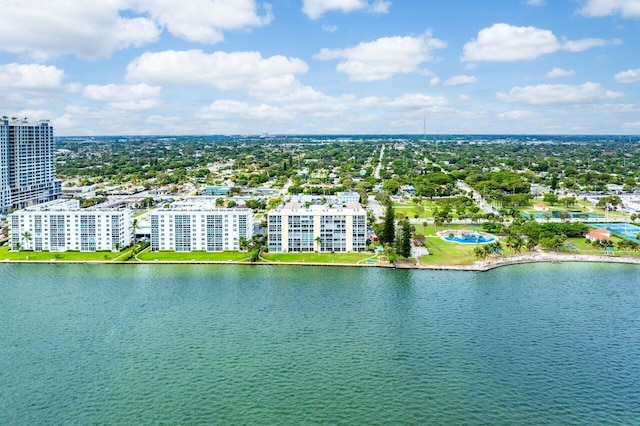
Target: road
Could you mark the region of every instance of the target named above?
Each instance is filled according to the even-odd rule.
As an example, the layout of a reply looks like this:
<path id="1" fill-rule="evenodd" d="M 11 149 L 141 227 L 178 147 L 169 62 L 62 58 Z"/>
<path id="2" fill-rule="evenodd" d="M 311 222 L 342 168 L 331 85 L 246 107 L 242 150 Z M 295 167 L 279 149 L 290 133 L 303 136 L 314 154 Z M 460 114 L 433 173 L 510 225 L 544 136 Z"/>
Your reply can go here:
<path id="1" fill-rule="evenodd" d="M 384 145 L 383 145 L 380 152 L 379 161 L 374 172 L 374 177 L 377 179 L 381 178 L 380 177 L 380 173 L 382 165 L 382 161 L 384 154 L 386 146 Z"/>
<path id="2" fill-rule="evenodd" d="M 384 216 L 384 210 L 381 205 L 375 198 L 374 196 L 370 195 L 368 197 L 368 203 L 367 207 L 373 212 L 375 218 L 378 219 L 382 219 Z"/>
<path id="3" fill-rule="evenodd" d="M 293 182 L 291 178 L 289 178 L 283 187 L 280 189 L 279 194 L 281 198 L 287 195 L 289 188 L 292 186 Z"/>
<path id="4" fill-rule="evenodd" d="M 486 213 L 492 213 L 496 214 L 498 213 L 496 209 L 488 204 L 487 202 L 478 191 L 475 190 L 461 180 L 456 180 L 456 187 L 464 191 L 472 193 L 472 198 L 482 210 Z"/>

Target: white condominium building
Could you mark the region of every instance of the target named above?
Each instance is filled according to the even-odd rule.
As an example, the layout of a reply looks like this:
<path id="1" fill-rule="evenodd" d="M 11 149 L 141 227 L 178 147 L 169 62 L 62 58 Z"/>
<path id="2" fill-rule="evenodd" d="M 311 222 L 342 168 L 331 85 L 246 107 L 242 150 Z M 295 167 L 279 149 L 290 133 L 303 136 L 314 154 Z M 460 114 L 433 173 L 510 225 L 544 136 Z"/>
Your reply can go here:
<path id="1" fill-rule="evenodd" d="M 198 251 L 206 251 L 213 252 L 240 249 L 240 238 L 250 239 L 253 235 L 253 214 L 251 209 L 231 208 L 216 208 L 212 202 L 201 202 L 189 200 L 183 203 L 175 203 L 169 208 L 161 208 L 154 210 L 150 213 L 151 234 L 151 251 L 175 251 L 179 252 Z"/>
<path id="2" fill-rule="evenodd" d="M 10 207 L 22 208 L 44 202 L 54 200 L 61 194 L 61 182 L 55 179 L 55 164 L 53 128 L 45 121 L 34 124 L 30 124 L 25 120 L 8 119 L 4 117 L 0 121 L 0 212 L 6 212 Z"/>
<path id="3" fill-rule="evenodd" d="M 85 209 L 81 209 L 78 200 L 56 200 L 19 210 L 10 215 L 11 237 L 11 245 L 13 250 L 21 249 L 26 250 L 58 252 L 72 250 L 87 252 L 96 251 L 117 251 L 129 245 L 132 239 L 131 226 L 131 211 L 127 209 L 111 209 L 98 207 Z"/>
<path id="4" fill-rule="evenodd" d="M 324 205 L 311 205 L 308 209 L 297 203 L 289 203 L 282 208 L 270 211 L 268 215 L 268 252 L 363 252 L 366 247 L 366 213 L 359 203 L 349 204 L 344 207 L 331 207 Z"/>

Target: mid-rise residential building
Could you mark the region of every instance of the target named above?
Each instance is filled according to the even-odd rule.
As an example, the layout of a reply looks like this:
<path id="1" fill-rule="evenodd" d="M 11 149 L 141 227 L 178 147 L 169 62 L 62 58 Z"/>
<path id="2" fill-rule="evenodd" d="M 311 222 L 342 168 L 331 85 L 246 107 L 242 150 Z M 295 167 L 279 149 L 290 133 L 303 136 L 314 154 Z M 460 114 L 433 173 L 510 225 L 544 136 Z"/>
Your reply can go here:
<path id="1" fill-rule="evenodd" d="M 9 216 L 11 243 L 12 250 L 22 249 L 26 250 L 59 252 L 71 250 L 87 252 L 98 251 L 117 251 L 129 245 L 132 239 L 131 226 L 132 215 L 130 209 L 114 209 L 95 207 L 81 210 L 79 200 L 57 200 L 33 206 L 14 212 Z"/>
<path id="2" fill-rule="evenodd" d="M 349 203 L 359 203 L 360 201 L 360 194 L 357 192 L 350 191 L 348 192 L 339 192 L 336 194 L 338 203 L 346 204 Z"/>
<path id="3" fill-rule="evenodd" d="M 363 252 L 366 247 L 366 213 L 360 204 L 348 204 L 344 207 L 331 207 L 327 205 L 312 205 L 305 207 L 297 203 L 289 203 L 282 208 L 270 211 L 268 215 L 268 252 Z"/>
<path id="4" fill-rule="evenodd" d="M 161 208 L 150 212 L 151 242 L 151 251 L 175 251 L 179 252 L 198 251 L 206 251 L 213 252 L 229 250 L 240 250 L 240 238 L 250 239 L 253 235 L 253 214 L 251 209 L 237 208 L 216 208 L 214 203 L 210 201 L 199 201 L 195 199 L 190 199 L 185 202 L 172 204 L 170 208 Z"/>
<path id="5" fill-rule="evenodd" d="M 44 121 L 32 125 L 25 120 L 8 119 L 4 117 L 0 121 L 0 212 L 5 212 L 10 208 L 22 208 L 56 199 L 61 193 L 61 182 L 55 179 L 55 169 L 54 144 L 53 129 L 48 122 Z"/>

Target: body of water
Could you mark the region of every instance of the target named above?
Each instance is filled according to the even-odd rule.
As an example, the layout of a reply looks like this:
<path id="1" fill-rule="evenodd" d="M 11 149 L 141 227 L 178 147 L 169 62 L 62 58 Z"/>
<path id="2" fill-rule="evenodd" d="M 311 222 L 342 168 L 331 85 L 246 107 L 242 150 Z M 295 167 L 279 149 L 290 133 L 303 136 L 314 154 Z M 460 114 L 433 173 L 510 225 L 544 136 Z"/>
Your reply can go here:
<path id="1" fill-rule="evenodd" d="M 627 265 L 565 264 L 522 265 L 481 273 L 401 270 L 366 268 L 257 267 L 191 265 L 0 265 L 0 425 L 66 424 L 537 424 L 640 424 L 640 267 Z"/>

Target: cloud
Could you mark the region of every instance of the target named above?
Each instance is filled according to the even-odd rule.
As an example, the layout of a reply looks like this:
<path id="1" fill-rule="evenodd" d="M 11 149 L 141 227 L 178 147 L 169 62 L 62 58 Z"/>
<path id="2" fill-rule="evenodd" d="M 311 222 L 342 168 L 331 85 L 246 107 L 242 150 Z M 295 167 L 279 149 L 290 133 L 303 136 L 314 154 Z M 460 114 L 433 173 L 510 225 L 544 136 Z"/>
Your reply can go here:
<path id="1" fill-rule="evenodd" d="M 197 119 L 216 120 L 235 119 L 240 118 L 245 119 L 249 118 L 254 119 L 268 119 L 273 120 L 292 119 L 293 115 L 282 108 L 272 106 L 264 104 L 252 106 L 246 103 L 232 100 L 217 100 L 207 107 L 197 111 L 195 115 Z"/>
<path id="2" fill-rule="evenodd" d="M 27 2 L 16 0 L 4 0 L 0 17 L 0 49 L 13 53 L 26 54 L 39 60 L 44 60 L 53 56 L 68 54 L 75 54 L 84 58 L 108 57 L 112 52 L 132 46 L 136 47 L 158 40 L 161 30 L 151 19 L 140 17 L 126 18 L 119 15 L 118 5 L 125 2 L 116 1 L 92 2 L 76 1 L 54 2 L 47 0 L 34 0 Z"/>
<path id="3" fill-rule="evenodd" d="M 562 48 L 567 51 L 572 52 L 581 52 L 595 47 L 599 47 L 609 45 L 618 45 L 623 42 L 619 39 L 607 40 L 596 38 L 587 38 L 573 41 L 567 41 L 563 43 Z"/>
<path id="4" fill-rule="evenodd" d="M 11 63 L 0 66 L 0 109 L 22 109 L 50 102 L 61 96 L 81 90 L 81 85 L 76 83 L 67 84 L 63 83 L 65 75 L 64 71 L 54 66 L 48 66 L 37 64 L 23 64 Z"/>
<path id="5" fill-rule="evenodd" d="M 9 89 L 13 90 L 20 89 L 32 90 L 53 89 L 61 88 L 64 71 L 54 66 L 47 66 L 36 64 L 24 64 L 10 63 L 12 64 L 0 65 L 0 90 L 5 89 Z"/>
<path id="6" fill-rule="evenodd" d="M 413 73 L 419 71 L 419 66 L 424 62 L 434 60 L 430 53 L 436 49 L 446 47 L 445 43 L 433 37 L 429 31 L 418 37 L 407 36 L 383 37 L 371 42 L 362 42 L 356 46 L 343 49 L 331 49 L 323 48 L 314 58 L 321 60 L 343 59 L 336 67 L 337 71 L 347 74 L 352 81 L 371 81 L 388 79 L 399 73 Z"/>
<path id="7" fill-rule="evenodd" d="M 614 77 L 616 82 L 621 83 L 632 83 L 640 81 L 640 69 L 633 69 L 617 73 Z"/>
<path id="8" fill-rule="evenodd" d="M 16 0 L 3 0 L 0 16 L 0 49 L 13 53 L 26 54 L 39 60 L 45 60 L 60 55 L 71 54 L 90 59 L 109 57 L 115 51 L 132 47 L 138 47 L 157 41 L 164 29 L 172 34 L 190 41 L 213 44 L 222 41 L 226 30 L 240 30 L 269 24 L 273 18 L 270 7 L 266 3 L 261 12 L 255 0 L 191 0 L 187 2 L 179 2 L 164 0 L 113 0 L 93 2 L 75 0 L 58 2 L 47 0 L 31 0 L 27 2 Z"/>
<path id="9" fill-rule="evenodd" d="M 308 68 L 305 62 L 299 59 L 280 56 L 274 56 L 264 59 L 259 52 L 235 52 L 229 53 L 223 52 L 205 53 L 200 50 L 176 51 L 171 50 L 152 53 L 148 52 L 133 60 L 127 67 L 126 80 L 133 82 L 142 82 L 154 85 L 209 85 L 222 90 L 258 88 L 262 83 L 288 77 L 307 72 Z"/>
<path id="10" fill-rule="evenodd" d="M 512 103 L 514 102 L 535 105 L 568 104 L 578 104 L 622 97 L 622 93 L 605 90 L 599 83 L 587 82 L 581 85 L 542 85 L 519 87 L 513 87 L 508 94 L 501 92 L 497 94 L 497 98 L 502 101 Z"/>
<path id="11" fill-rule="evenodd" d="M 552 31 L 529 26 L 525 27 L 514 26 L 504 23 L 498 23 L 480 30 L 476 38 L 466 43 L 463 48 L 462 60 L 468 62 L 494 61 L 501 62 L 524 60 L 529 60 L 561 50 L 573 52 L 580 52 L 600 46 L 621 44 L 621 40 L 617 39 L 608 41 L 603 39 L 589 38 L 578 40 L 569 40 L 561 43 Z"/>
<path id="12" fill-rule="evenodd" d="M 411 94 L 404 94 L 389 101 L 384 102 L 386 106 L 397 109 L 412 109 L 434 107 L 445 107 L 448 103 L 447 97 L 433 96 L 416 93 Z"/>
<path id="13" fill-rule="evenodd" d="M 640 18 L 640 3 L 636 0 L 586 0 L 582 2 L 585 4 L 578 10 L 582 15 L 590 17 L 600 17 L 620 14 L 624 18 Z"/>
<path id="14" fill-rule="evenodd" d="M 546 74 L 547 79 L 548 78 L 556 78 L 567 77 L 575 75 L 575 71 L 571 70 L 565 70 L 561 68 L 555 67 L 557 68 L 554 68 Z"/>
<path id="15" fill-rule="evenodd" d="M 477 82 L 477 78 L 475 76 L 461 75 L 457 75 L 459 76 L 454 76 L 446 80 L 443 84 L 445 87 L 456 86 L 474 83 Z"/>
<path id="16" fill-rule="evenodd" d="M 546 5 L 546 0 L 526 0 L 526 4 L 533 7 L 540 7 Z"/>
<path id="17" fill-rule="evenodd" d="M 335 25 L 323 25 L 322 28 L 323 31 L 331 33 L 337 32 L 339 29 L 339 27 Z"/>
<path id="18" fill-rule="evenodd" d="M 144 83 L 135 85 L 121 85 L 111 84 L 99 86 L 100 85 L 90 85 L 85 87 L 83 91 L 83 96 L 90 100 L 108 103 L 112 107 L 120 109 L 133 110 L 151 109 L 162 104 L 160 99 L 161 93 L 161 87 L 155 86 L 150 86 Z"/>
<path id="19" fill-rule="evenodd" d="M 375 0 L 372 5 L 368 0 L 303 0 L 303 6 L 302 10 L 309 18 L 314 20 L 319 18 L 325 13 L 331 11 L 340 11 L 344 13 L 348 13 L 360 10 L 367 11 L 373 13 L 388 13 L 391 3 L 390 1 L 380 0 Z"/>
<path id="20" fill-rule="evenodd" d="M 441 81 L 439 77 L 435 76 L 431 78 L 429 82 L 429 85 L 433 87 L 433 86 L 437 86 L 440 82 Z"/>
<path id="21" fill-rule="evenodd" d="M 148 13 L 153 20 L 164 27 L 174 35 L 190 41 L 213 44 L 224 40 L 223 30 L 237 30 L 267 25 L 273 21 L 273 15 L 269 4 L 264 5 L 264 14 L 260 16 L 258 7 L 255 0 L 191 0 L 187 2 L 181 2 L 161 0 L 130 0 L 137 11 Z"/>
<path id="22" fill-rule="evenodd" d="M 561 46 L 556 37 L 551 31 L 532 27 L 517 27 L 502 23 L 498 23 L 479 31 L 476 39 L 464 44 L 462 60 L 467 62 L 484 61 L 513 61 L 531 59 L 559 50 Z"/>
<path id="23" fill-rule="evenodd" d="M 497 117 L 499 120 L 510 121 L 520 121 L 533 119 L 539 116 L 538 114 L 531 111 L 523 110 L 511 110 L 498 114 Z"/>

